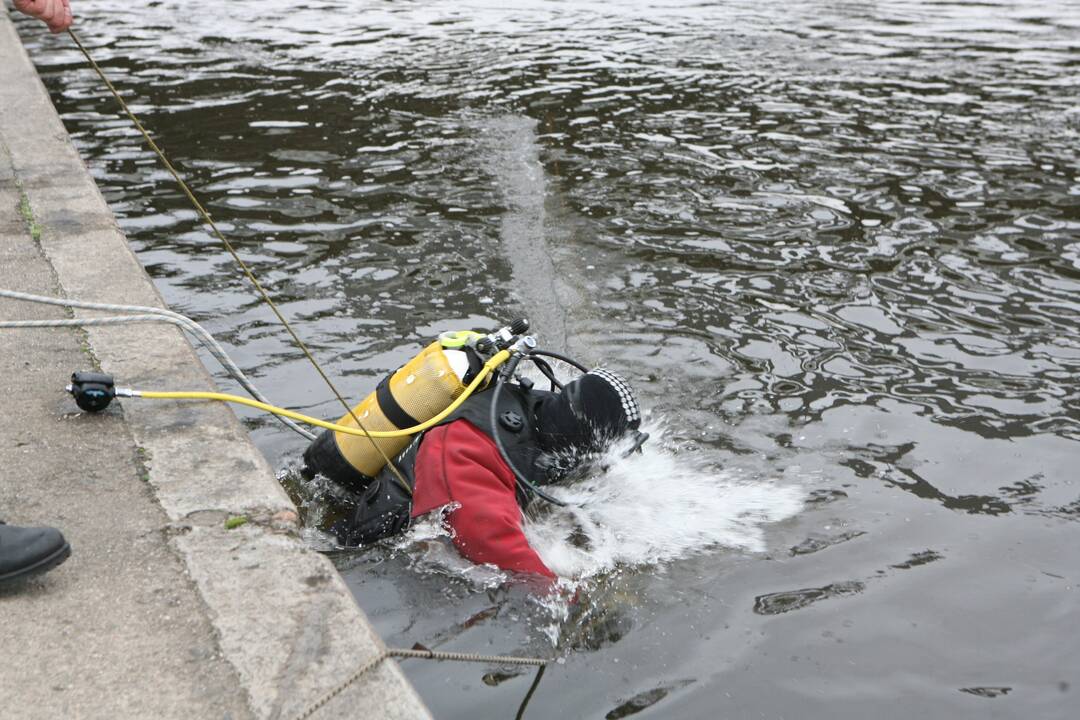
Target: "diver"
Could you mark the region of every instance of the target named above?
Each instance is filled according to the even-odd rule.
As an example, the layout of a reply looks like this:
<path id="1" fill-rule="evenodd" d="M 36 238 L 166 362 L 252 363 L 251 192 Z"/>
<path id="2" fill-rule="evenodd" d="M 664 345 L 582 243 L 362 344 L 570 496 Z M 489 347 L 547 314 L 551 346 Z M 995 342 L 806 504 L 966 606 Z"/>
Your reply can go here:
<path id="1" fill-rule="evenodd" d="M 556 380 L 549 366 L 539 365 L 552 383 L 551 390 L 536 389 L 530 379 L 518 377 L 474 393 L 448 417 L 418 436 L 392 461 L 397 473 L 388 465 L 372 477 L 357 470 L 343 455 L 334 432 L 324 431 L 304 453 L 304 474 L 309 478 L 318 472 L 333 481 L 337 510 L 323 526 L 344 546 L 360 546 L 404 532 L 417 517 L 445 508 L 453 544 L 464 557 L 475 563 L 490 563 L 501 569 L 525 576 L 547 588 L 557 577 L 529 544 L 523 531 L 523 510 L 538 496 L 557 502 L 540 487 L 565 480 L 589 465 L 619 439 L 636 432 L 638 448 L 647 435 L 638 431 L 642 415 L 629 383 L 607 369 L 594 369 L 563 385 Z M 395 404 L 385 393 L 386 381 L 380 384 L 382 406 Z"/>
<path id="2" fill-rule="evenodd" d="M 93 372 L 75 372 L 67 389 L 83 411 L 100 412 L 115 398 L 206 399 L 241 403 L 326 428 L 304 451 L 302 474 L 310 480 L 319 474 L 329 480 L 330 513 L 316 524 L 346 547 L 365 545 L 406 531 L 416 517 L 443 510 L 455 546 L 467 560 L 542 579 L 548 588 L 557 577 L 529 544 L 523 530 L 523 513 L 537 497 L 557 505 L 566 504 L 542 488 L 590 471 L 618 439 L 629 437 L 624 456 L 639 449 L 649 436 L 640 430 L 641 412 L 633 391 L 626 381 L 608 369 L 588 369 L 572 359 L 537 347 L 524 318 L 487 335 L 472 330 L 446 331 L 408 362 L 384 378 L 368 396 L 334 424 L 240 396 L 194 391 L 162 392 L 117 388 L 111 376 Z M 533 380 L 516 373 L 521 362 L 530 361 L 551 384 L 548 390 L 535 389 Z M 575 368 L 583 374 L 570 382 L 561 383 L 546 358 L 554 358 Z"/>

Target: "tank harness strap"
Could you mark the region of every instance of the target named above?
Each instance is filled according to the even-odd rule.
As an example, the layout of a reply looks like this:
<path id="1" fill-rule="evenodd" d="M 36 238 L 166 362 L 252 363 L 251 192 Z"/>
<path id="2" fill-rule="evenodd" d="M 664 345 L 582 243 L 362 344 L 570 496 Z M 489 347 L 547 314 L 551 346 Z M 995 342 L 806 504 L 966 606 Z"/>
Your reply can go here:
<path id="1" fill-rule="evenodd" d="M 409 415 L 395 399 L 390 389 L 390 374 L 379 383 L 376 389 L 376 398 L 379 406 L 386 418 L 399 429 L 411 428 L 421 423 Z"/>

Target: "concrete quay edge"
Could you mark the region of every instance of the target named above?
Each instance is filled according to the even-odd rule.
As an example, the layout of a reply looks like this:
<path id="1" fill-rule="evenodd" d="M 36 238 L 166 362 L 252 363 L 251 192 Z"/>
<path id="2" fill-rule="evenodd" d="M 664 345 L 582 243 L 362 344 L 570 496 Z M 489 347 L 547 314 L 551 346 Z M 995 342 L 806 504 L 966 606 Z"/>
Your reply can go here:
<path id="1" fill-rule="evenodd" d="M 235 670 L 255 718 L 292 718 L 345 680 L 384 648 L 331 562 L 302 543 L 295 520 L 295 508 L 232 411 L 221 404 L 122 401 L 122 422 L 145 461 L 148 481 L 169 525 L 160 529 L 200 595 L 223 657 Z M 6 12 L 0 14 L 0 131 L 16 181 L 42 230 L 38 242 L 62 293 L 73 300 L 166 306 L 136 258 L 62 124 Z M 126 386 L 172 389 L 217 389 L 185 336 L 172 325 L 88 326 L 84 335 L 99 366 Z M 428 718 L 429 713 L 395 662 L 386 658 L 313 716 L 326 718 L 358 714 L 373 718 Z M 225 517 L 243 515 L 250 520 L 239 528 L 225 529 Z M 75 317 L 94 316 L 95 312 L 75 310 Z"/>

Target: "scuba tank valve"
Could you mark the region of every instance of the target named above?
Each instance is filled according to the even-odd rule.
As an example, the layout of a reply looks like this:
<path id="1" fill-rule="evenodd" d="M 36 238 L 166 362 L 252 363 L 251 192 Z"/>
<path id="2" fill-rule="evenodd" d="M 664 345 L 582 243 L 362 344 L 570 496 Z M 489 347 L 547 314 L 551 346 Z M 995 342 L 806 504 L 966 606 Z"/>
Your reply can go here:
<path id="1" fill-rule="evenodd" d="M 474 347 L 476 351 L 485 356 L 489 356 L 500 350 L 508 348 L 516 342 L 520 336 L 527 332 L 530 326 L 529 321 L 525 318 L 519 318 L 514 320 L 508 325 L 486 336 L 482 336 L 475 341 Z"/>

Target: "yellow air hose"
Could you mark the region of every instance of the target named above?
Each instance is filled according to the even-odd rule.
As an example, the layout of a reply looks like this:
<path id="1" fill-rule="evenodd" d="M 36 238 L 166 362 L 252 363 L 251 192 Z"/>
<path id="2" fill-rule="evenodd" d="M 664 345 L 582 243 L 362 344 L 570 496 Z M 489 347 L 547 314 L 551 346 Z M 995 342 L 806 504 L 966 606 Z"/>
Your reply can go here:
<path id="1" fill-rule="evenodd" d="M 224 393 L 197 391 L 117 391 L 117 395 L 153 399 L 171 399 L 210 400 L 236 403 L 333 431 L 356 436 L 378 438 L 387 438 L 409 436 L 422 432 L 436 425 L 457 409 L 484 381 L 493 370 L 507 360 L 511 354 L 509 350 L 501 350 L 483 365 L 481 370 L 466 389 L 444 410 L 432 418 L 413 427 L 394 431 L 365 431 L 356 427 L 345 426 L 311 417 L 303 414 L 241 396 Z"/>

